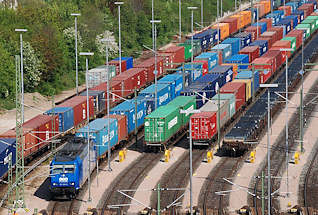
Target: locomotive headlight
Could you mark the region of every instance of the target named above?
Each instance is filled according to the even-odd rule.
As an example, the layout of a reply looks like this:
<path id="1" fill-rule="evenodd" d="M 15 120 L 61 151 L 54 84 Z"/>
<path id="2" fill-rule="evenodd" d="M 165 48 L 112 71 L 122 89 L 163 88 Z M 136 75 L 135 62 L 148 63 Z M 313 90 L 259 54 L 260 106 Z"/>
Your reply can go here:
<path id="1" fill-rule="evenodd" d="M 58 184 L 54 183 L 53 182 L 53 186 L 56 186 Z"/>
<path id="2" fill-rule="evenodd" d="M 71 182 L 73 183 L 69 183 L 72 185 L 74 185 L 74 182 Z"/>

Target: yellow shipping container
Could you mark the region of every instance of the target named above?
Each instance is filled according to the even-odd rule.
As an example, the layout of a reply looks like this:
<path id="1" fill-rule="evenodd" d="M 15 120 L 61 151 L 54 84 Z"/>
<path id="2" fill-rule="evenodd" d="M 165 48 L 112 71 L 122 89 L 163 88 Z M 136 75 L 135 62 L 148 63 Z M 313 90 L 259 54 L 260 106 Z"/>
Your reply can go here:
<path id="1" fill-rule="evenodd" d="M 251 79 L 236 79 L 232 81 L 235 82 L 240 82 L 245 83 L 246 91 L 246 101 L 247 101 L 251 98 L 252 94 L 251 89 L 252 82 L 251 84 Z"/>
<path id="2" fill-rule="evenodd" d="M 249 11 L 243 11 L 239 13 L 242 14 L 244 17 L 244 26 L 246 26 L 250 24 L 251 24 L 252 19 L 251 15 L 251 11 L 247 10 Z"/>
<path id="3" fill-rule="evenodd" d="M 238 30 L 244 27 L 244 15 L 240 14 L 236 14 L 236 15 L 231 16 L 231 18 L 238 18 Z"/>
<path id="4" fill-rule="evenodd" d="M 265 12 L 266 14 L 270 12 L 271 10 L 271 1 L 261 1 L 261 3 L 263 3 L 265 7 Z"/>
<path id="5" fill-rule="evenodd" d="M 220 23 L 218 24 L 214 24 L 216 25 L 212 26 L 212 29 L 218 29 L 219 27 L 220 31 L 220 35 L 221 33 L 220 39 L 222 40 L 228 37 L 229 35 L 229 23 Z"/>

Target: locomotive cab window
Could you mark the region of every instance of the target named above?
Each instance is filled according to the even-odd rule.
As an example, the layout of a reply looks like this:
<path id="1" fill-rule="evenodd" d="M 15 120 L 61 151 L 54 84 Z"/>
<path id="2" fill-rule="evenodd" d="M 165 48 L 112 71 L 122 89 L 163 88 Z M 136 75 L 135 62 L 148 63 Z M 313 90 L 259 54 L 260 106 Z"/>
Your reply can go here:
<path id="1" fill-rule="evenodd" d="M 74 173 L 75 170 L 75 166 L 73 165 L 54 165 L 53 170 L 53 174 L 69 173 Z"/>

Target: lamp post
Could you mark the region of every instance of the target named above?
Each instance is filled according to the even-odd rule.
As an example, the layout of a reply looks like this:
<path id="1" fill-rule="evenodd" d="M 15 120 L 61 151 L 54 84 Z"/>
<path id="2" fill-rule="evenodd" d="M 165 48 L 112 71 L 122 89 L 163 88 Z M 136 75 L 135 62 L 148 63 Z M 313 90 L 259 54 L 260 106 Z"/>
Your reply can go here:
<path id="1" fill-rule="evenodd" d="M 287 175 L 286 182 L 287 192 L 287 196 L 289 195 L 288 170 L 288 162 L 289 164 L 288 157 L 288 121 L 288 59 L 287 52 L 290 51 L 295 51 L 291 48 L 287 48 L 283 49 L 280 49 L 280 51 L 285 51 L 286 62 L 285 87 L 285 100 L 286 104 L 285 105 L 286 121 L 285 132 L 286 150 L 286 177 Z"/>
<path id="2" fill-rule="evenodd" d="M 77 43 L 77 17 L 81 15 L 80 13 L 73 13 L 70 15 L 75 17 L 75 50 L 76 66 L 76 94 L 78 95 L 79 92 L 78 87 L 78 52 L 77 48 L 78 50 Z"/>
<path id="3" fill-rule="evenodd" d="M 271 213 L 271 183 L 270 162 L 270 151 L 271 153 L 270 144 L 270 138 L 269 134 L 270 128 L 270 93 L 269 89 L 267 89 L 268 93 L 267 109 L 268 109 L 267 129 L 268 129 L 267 134 L 267 152 L 268 150 L 267 156 L 268 168 L 267 166 L 268 172 L 268 215 L 272 214 Z M 263 88 L 277 88 L 278 86 L 278 84 L 260 84 L 260 87 Z"/>
<path id="4" fill-rule="evenodd" d="M 189 121 L 189 133 L 190 139 L 189 137 L 190 143 L 189 141 L 190 147 L 189 145 L 190 149 L 190 167 L 190 215 L 193 215 L 193 210 L 192 212 L 193 206 L 193 200 L 192 193 L 193 195 L 192 186 L 193 169 L 192 158 L 192 137 L 191 122 L 191 118 Z M 188 114 L 199 113 L 202 111 L 198 110 L 180 110 L 180 113 L 183 114 L 190 115 Z"/>
<path id="5" fill-rule="evenodd" d="M 121 62 L 122 61 L 121 56 L 121 28 L 120 23 L 121 25 L 120 16 L 120 6 L 124 4 L 124 2 L 115 2 L 115 5 L 119 6 L 118 7 L 118 15 L 119 31 L 119 73 L 123 72 L 122 71 L 122 67 Z"/>
<path id="6" fill-rule="evenodd" d="M 88 87 L 88 56 L 93 56 L 94 54 L 95 53 L 87 52 L 81 52 L 80 55 L 86 57 L 86 89 L 87 105 L 86 103 L 87 109 L 87 119 L 88 127 L 87 136 L 88 154 L 88 170 L 90 174 L 91 171 L 90 162 L 90 134 L 89 117 L 90 119 L 89 112 L 89 104 Z M 89 191 L 88 202 L 91 202 L 91 180 L 90 175 L 89 173 L 88 175 L 88 189 Z"/>
<path id="7" fill-rule="evenodd" d="M 179 0 L 179 42 L 181 42 L 181 0 Z"/>
<path id="8" fill-rule="evenodd" d="M 193 26 L 193 13 L 195 9 L 196 11 L 197 7 L 187 7 L 190 11 L 191 9 L 191 34 L 192 32 L 191 39 L 191 71 L 193 71 L 193 61 L 194 55 L 193 50 L 194 52 L 193 47 L 193 37 L 194 33 Z M 192 79 L 192 74 L 191 76 Z M 191 74 L 193 73 L 189 73 Z"/>
<path id="9" fill-rule="evenodd" d="M 301 86 L 300 99 L 300 140 L 301 148 L 301 152 L 304 152 L 303 139 L 303 83 L 304 67 L 304 55 L 303 51 L 304 45 L 304 40 L 302 40 L 302 68 L 300 72 L 300 74 L 302 78 Z"/>
<path id="10" fill-rule="evenodd" d="M 22 118 L 22 124 L 24 121 L 24 83 L 23 76 L 24 78 L 23 67 L 23 39 L 22 34 L 23 32 L 27 32 L 27 29 L 15 29 L 16 32 L 20 32 L 20 56 L 21 60 L 20 58 L 21 80 L 21 100 L 22 106 L 21 105 Z"/>
<path id="11" fill-rule="evenodd" d="M 158 71 L 157 70 L 157 57 L 156 46 L 157 32 L 156 27 L 156 23 L 161 23 L 161 20 L 150 20 L 150 24 L 151 22 L 153 26 L 154 24 L 154 38 L 153 36 L 154 41 L 153 42 L 154 46 L 153 53 L 154 51 L 155 63 L 155 67 L 154 71 L 155 79 L 155 109 L 157 109 L 157 80 Z"/>
<path id="12" fill-rule="evenodd" d="M 110 161 L 111 154 L 110 145 L 110 126 L 109 113 L 110 109 L 109 94 L 109 69 L 108 52 L 108 43 L 112 41 L 109 39 L 103 38 L 101 41 L 106 43 L 106 63 L 107 81 L 107 109 L 108 127 L 108 171 L 112 171 Z"/>
<path id="13" fill-rule="evenodd" d="M 201 25 L 203 29 L 203 0 L 201 0 Z"/>

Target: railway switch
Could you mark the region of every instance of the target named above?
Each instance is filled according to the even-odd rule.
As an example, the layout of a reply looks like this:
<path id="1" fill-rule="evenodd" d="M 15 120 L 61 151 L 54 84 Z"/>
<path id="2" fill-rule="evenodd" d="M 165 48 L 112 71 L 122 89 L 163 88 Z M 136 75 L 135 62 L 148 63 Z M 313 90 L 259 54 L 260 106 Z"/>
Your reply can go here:
<path id="1" fill-rule="evenodd" d="M 172 151 L 168 150 L 165 150 L 165 154 L 164 155 L 165 157 L 164 162 L 169 162 L 170 156 L 170 152 Z"/>
<path id="2" fill-rule="evenodd" d="M 209 150 L 207 153 L 207 163 L 210 163 L 213 159 L 213 150 Z"/>

